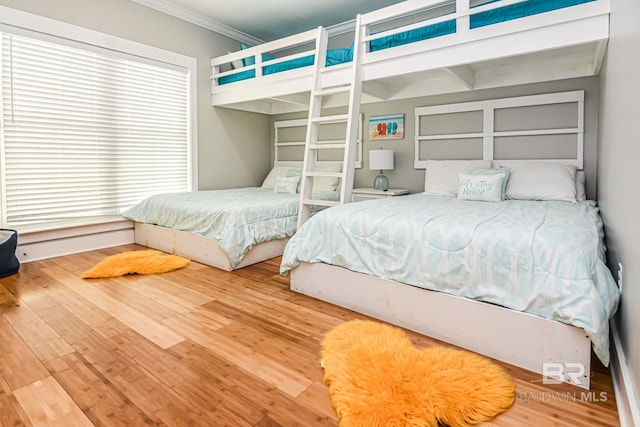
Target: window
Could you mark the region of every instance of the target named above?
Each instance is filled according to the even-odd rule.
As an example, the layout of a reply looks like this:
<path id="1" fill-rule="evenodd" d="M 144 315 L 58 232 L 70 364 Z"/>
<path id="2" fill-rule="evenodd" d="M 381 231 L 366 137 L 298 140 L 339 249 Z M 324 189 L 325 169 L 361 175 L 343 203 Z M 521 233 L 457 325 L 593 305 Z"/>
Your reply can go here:
<path id="1" fill-rule="evenodd" d="M 67 225 L 119 214 L 135 203 L 152 194 L 192 190 L 193 185 L 191 164 L 192 160 L 190 69 L 94 46 L 50 37 L 44 38 L 10 31 L 1 31 L 0 180 L 1 225 L 22 230 L 32 228 L 44 229 L 56 227 L 60 223 Z"/>

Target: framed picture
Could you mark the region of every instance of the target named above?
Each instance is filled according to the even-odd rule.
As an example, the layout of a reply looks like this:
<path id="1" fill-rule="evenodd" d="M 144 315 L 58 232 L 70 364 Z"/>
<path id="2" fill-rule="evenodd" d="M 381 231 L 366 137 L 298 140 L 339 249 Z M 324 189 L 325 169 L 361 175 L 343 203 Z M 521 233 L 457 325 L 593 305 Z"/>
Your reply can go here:
<path id="1" fill-rule="evenodd" d="M 394 114 L 396 115 L 376 116 L 369 117 L 369 140 L 404 139 L 404 114 Z"/>

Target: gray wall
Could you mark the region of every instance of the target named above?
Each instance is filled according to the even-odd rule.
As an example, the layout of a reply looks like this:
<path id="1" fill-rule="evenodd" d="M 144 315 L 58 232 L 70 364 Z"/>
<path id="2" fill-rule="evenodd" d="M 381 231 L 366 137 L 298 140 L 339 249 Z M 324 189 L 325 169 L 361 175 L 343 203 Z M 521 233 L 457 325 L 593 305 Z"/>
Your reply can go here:
<path id="1" fill-rule="evenodd" d="M 269 118 L 263 115 L 213 108 L 210 101 L 210 58 L 239 49 L 239 43 L 229 38 L 146 7 L 129 0 L 57 0 L 53 1 L 31 0 L 0 0 L 0 5 L 6 6 L 131 40 L 196 58 L 198 65 L 197 73 L 198 177 L 200 189 L 209 189 L 259 185 L 268 172 L 271 145 L 268 137 L 270 124 Z"/>
<path id="2" fill-rule="evenodd" d="M 434 105 L 547 93 L 577 90 L 585 90 L 585 120 L 584 167 L 586 175 L 587 195 L 588 199 L 596 199 L 596 160 L 597 156 L 599 79 L 595 77 L 584 78 L 558 81 L 442 95 L 425 98 L 414 98 L 405 100 L 367 104 L 362 105 L 361 110 L 364 114 L 365 128 L 363 151 L 363 169 L 356 169 L 354 187 L 372 187 L 374 178 L 377 172 L 368 170 L 368 150 L 384 147 L 394 149 L 395 170 L 386 172 L 392 188 L 407 188 L 413 192 L 424 192 L 424 179 L 425 171 L 421 169 L 414 169 L 414 111 L 415 107 Z M 405 136 L 402 140 L 368 141 L 366 133 L 368 118 L 375 115 L 405 113 Z M 307 113 L 293 113 L 274 116 L 272 121 L 305 117 Z M 273 128 L 271 131 L 273 141 Z"/>
<path id="3" fill-rule="evenodd" d="M 640 278 L 640 222 L 637 217 L 640 210 L 640 193 L 637 186 L 640 181 L 640 169 L 637 162 L 640 157 L 640 146 L 638 134 L 638 101 L 640 97 L 640 85 L 638 81 L 640 32 L 637 19 L 640 15 L 640 3 L 636 0 L 619 0 L 611 2 L 611 28 L 607 54 L 600 78 L 601 86 L 600 121 L 601 125 L 598 155 L 598 200 L 604 222 L 610 269 L 616 273 L 618 261 L 624 264 L 621 306 L 615 318 L 628 368 L 635 386 L 635 405 L 640 405 Z"/>

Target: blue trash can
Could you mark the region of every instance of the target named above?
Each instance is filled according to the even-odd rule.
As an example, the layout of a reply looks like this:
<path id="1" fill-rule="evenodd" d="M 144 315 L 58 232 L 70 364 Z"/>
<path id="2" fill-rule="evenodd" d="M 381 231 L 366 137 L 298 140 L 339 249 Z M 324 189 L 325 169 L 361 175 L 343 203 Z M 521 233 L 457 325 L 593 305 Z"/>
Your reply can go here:
<path id="1" fill-rule="evenodd" d="M 15 254 L 17 246 L 18 236 L 17 232 L 15 230 L 5 229 L 0 229 L 0 278 L 12 275 L 18 272 L 20 264 Z"/>

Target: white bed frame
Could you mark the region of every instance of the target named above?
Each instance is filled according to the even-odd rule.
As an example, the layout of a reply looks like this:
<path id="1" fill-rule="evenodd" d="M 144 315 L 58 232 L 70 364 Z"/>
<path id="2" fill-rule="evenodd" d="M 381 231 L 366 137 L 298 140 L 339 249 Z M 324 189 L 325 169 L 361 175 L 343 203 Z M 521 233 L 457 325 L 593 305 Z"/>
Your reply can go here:
<path id="1" fill-rule="evenodd" d="M 528 370 L 542 374 L 545 363 L 561 364 L 565 369 L 567 382 L 589 390 L 590 378 L 591 342 L 582 329 L 529 314 L 510 310 L 499 306 L 411 286 L 322 263 L 303 263 L 291 271 L 291 290 L 364 314 Z M 573 377 L 582 370 L 582 376 Z M 559 365 L 548 365 L 555 369 Z"/>
<path id="2" fill-rule="evenodd" d="M 361 15 L 361 31 L 366 35 L 362 41 L 362 103 L 427 96 L 439 94 L 588 76 L 599 74 L 609 35 L 609 0 L 597 0 L 583 4 L 473 29 L 469 28 L 470 14 L 505 6 L 523 0 L 505 0 L 471 8 L 469 0 L 452 0 L 456 11 L 407 25 L 409 17 L 425 11 L 435 12 L 444 0 L 410 0 Z M 313 54 L 315 47 L 307 48 L 308 44 L 322 46 L 329 33 L 323 27 L 211 59 L 212 105 L 273 115 L 308 109 L 314 67 L 310 66 L 268 75 L 262 75 L 262 53 L 276 53 L 277 59 L 268 62 L 273 64 Z M 368 53 L 368 41 L 378 38 L 445 21 L 456 18 L 457 33 Z M 232 61 L 237 61 L 253 55 L 256 63 L 240 70 L 255 70 L 256 78 L 218 86 L 218 79 L 238 71 L 229 69 Z M 352 64 L 346 63 L 324 68 L 321 77 L 322 88 L 348 83 Z M 345 95 L 333 95 L 325 99 L 325 108 L 347 105 L 348 101 Z M 367 35 L 377 30 L 375 26 L 399 17 L 398 26 L 372 36 Z"/>
<path id="3" fill-rule="evenodd" d="M 136 243 L 145 246 L 181 256 L 228 271 L 234 270 L 282 255 L 285 245 L 289 239 L 278 239 L 258 244 L 249 250 L 243 259 L 236 267 L 232 268 L 227 255 L 220 247 L 216 239 L 165 227 L 155 225 L 136 222 L 134 233 Z"/>
<path id="4" fill-rule="evenodd" d="M 546 372 L 569 383 L 588 389 L 590 381 L 591 342 L 582 329 L 552 320 L 486 303 L 408 285 L 355 272 L 336 266 L 319 263 L 304 263 L 291 271 L 290 286 L 292 290 L 377 318 L 540 374 Z M 558 93 L 416 108 L 415 113 L 416 168 L 426 168 L 426 160 L 420 158 L 420 143 L 434 140 L 471 138 L 482 139 L 482 157 L 486 160 L 494 160 L 494 138 L 502 136 L 536 136 L 544 138 L 550 135 L 574 135 L 576 140 L 575 157 L 567 159 L 543 159 L 555 163 L 560 162 L 583 168 L 584 91 Z M 564 128 L 542 129 L 538 127 L 498 132 L 494 128 L 494 112 L 498 109 L 551 105 L 554 104 L 575 107 L 575 121 Z M 421 116 L 448 114 L 471 111 L 482 112 L 482 129 L 478 132 L 422 136 L 419 125 Z M 545 377 L 545 382 L 553 380 Z"/>

